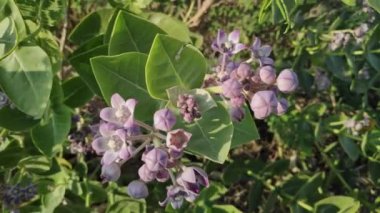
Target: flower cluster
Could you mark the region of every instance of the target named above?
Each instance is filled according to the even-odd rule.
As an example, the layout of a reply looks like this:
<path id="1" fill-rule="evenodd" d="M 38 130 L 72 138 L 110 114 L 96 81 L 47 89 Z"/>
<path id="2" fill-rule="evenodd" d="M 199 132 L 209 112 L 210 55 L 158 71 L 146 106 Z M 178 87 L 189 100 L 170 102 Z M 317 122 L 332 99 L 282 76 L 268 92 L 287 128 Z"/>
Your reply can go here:
<path id="1" fill-rule="evenodd" d="M 181 163 L 181 158 L 191 138 L 192 134 L 182 129 L 173 129 L 176 122 L 176 117 L 171 110 L 166 108 L 156 111 L 153 116 L 153 127 L 134 118 L 134 111 L 137 101 L 133 99 L 124 100 L 120 95 L 114 94 L 111 98 L 111 107 L 104 108 L 100 113 L 102 121 L 99 126 L 99 132 L 92 142 L 92 147 L 102 158 L 101 162 L 102 166 L 101 176 L 104 181 L 117 181 L 121 174 L 120 166 L 129 159 L 135 156 L 141 151 L 143 151 L 141 158 L 143 164 L 138 170 L 139 180 L 135 180 L 129 183 L 127 189 L 127 193 L 132 197 L 138 199 L 147 197 L 149 193 L 146 183 L 154 181 L 163 182 L 167 182 L 170 178 L 173 184 L 168 187 L 167 198 L 159 204 L 164 205 L 170 203 L 175 208 L 179 208 L 184 200 L 193 201 L 199 194 L 202 186 L 209 186 L 207 174 L 201 169 L 197 167 L 187 167 Z M 186 107 L 186 113 L 192 113 L 192 119 L 196 118 L 197 107 L 196 103 L 192 97 L 186 96 L 184 100 Z M 140 141 L 141 143 L 137 147 L 136 143 Z M 184 116 L 189 119 L 191 116 Z"/>
<path id="2" fill-rule="evenodd" d="M 260 38 L 255 38 L 253 43 L 250 47 L 239 42 L 240 31 L 236 30 L 232 32 L 227 36 L 224 31 L 219 30 L 216 40 L 212 43 L 212 49 L 220 54 L 219 64 L 215 68 L 216 74 L 206 80 L 205 87 L 220 85 L 222 90 L 221 95 L 229 102 L 231 118 L 236 121 L 241 121 L 244 117 L 244 111 L 243 107 L 246 100 L 250 103 L 250 106 L 254 113 L 255 118 L 259 119 L 263 119 L 267 117 L 271 114 L 275 114 L 280 115 L 286 112 L 288 104 L 285 98 L 279 98 L 280 92 L 287 94 L 295 91 L 298 85 L 298 79 L 296 73 L 289 69 L 282 70 L 277 77 L 274 65 L 274 61 L 271 55 L 272 48 L 268 45 L 262 45 Z M 248 60 L 240 62 L 233 60 L 233 56 L 240 52 L 246 50 L 250 51 L 251 56 Z"/>
<path id="3" fill-rule="evenodd" d="M 31 184 L 29 186 L 23 187 L 19 185 L 10 186 L 8 185 L 0 185 L 0 199 L 2 203 L 6 207 L 10 209 L 15 209 L 23 203 L 30 201 L 30 200 L 36 196 L 37 192 L 37 188 L 35 185 Z"/>
<path id="4" fill-rule="evenodd" d="M 355 40 L 356 44 L 363 42 L 364 38 L 364 37 L 369 30 L 369 24 L 365 23 L 363 23 L 358 26 L 352 30 L 351 29 L 334 31 L 329 45 L 330 50 L 334 51 L 342 47 L 344 47 L 348 45 L 352 39 L 353 37 Z"/>
<path id="5" fill-rule="evenodd" d="M 200 118 L 201 116 L 199 109 L 198 104 L 194 96 L 193 95 L 183 94 L 178 96 L 177 106 L 180 110 L 180 113 L 182 116 L 185 122 L 190 123 L 192 123 L 196 118 Z"/>
<path id="6" fill-rule="evenodd" d="M 344 123 L 344 127 L 348 129 L 352 134 L 356 136 L 364 132 L 362 131 L 368 130 L 371 126 L 371 121 L 370 117 L 366 114 L 364 114 L 362 118 L 363 119 L 354 119 L 356 118 L 347 119 Z"/>

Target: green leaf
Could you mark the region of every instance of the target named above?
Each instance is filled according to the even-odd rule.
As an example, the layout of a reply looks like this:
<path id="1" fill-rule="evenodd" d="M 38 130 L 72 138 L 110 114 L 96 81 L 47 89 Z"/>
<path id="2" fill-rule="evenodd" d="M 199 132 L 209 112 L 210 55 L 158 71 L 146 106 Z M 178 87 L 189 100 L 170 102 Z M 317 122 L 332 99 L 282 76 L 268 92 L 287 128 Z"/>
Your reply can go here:
<path id="1" fill-rule="evenodd" d="M 242 211 L 241 211 L 234 206 L 232 205 L 213 205 L 212 210 L 213 213 L 242 213 Z"/>
<path id="2" fill-rule="evenodd" d="M 45 110 L 48 102 L 52 84 L 52 67 L 48 56 L 39 46 L 25 46 L 17 49 L 7 57 L 0 61 L 0 86 L 18 109 L 27 114 L 34 117 L 39 118 L 41 117 Z"/>
<path id="3" fill-rule="evenodd" d="M 212 108 L 205 113 L 203 113 L 201 118 L 194 121 L 194 123 L 188 124 L 183 124 L 186 130 L 193 134 L 186 150 L 198 155 L 205 157 L 209 159 L 218 163 L 223 163 L 227 159 L 228 153 L 230 149 L 232 136 L 233 132 L 233 125 L 229 114 L 225 108 L 219 103 L 217 103 L 217 107 Z"/>
<path id="4" fill-rule="evenodd" d="M 50 170 L 51 165 L 51 161 L 45 156 L 30 156 L 28 157 L 23 159 L 19 162 L 18 166 L 26 171 L 37 174 L 41 174 L 45 173 Z"/>
<path id="5" fill-rule="evenodd" d="M 135 52 L 131 52 L 115 56 L 102 56 L 91 59 L 92 67 L 98 83 L 102 92 L 103 96 L 107 103 L 110 103 L 111 96 L 115 93 L 118 93 L 127 99 L 130 98 L 134 98 L 138 100 L 138 105 L 136 108 L 136 117 L 143 120 L 151 120 L 153 114 L 158 107 L 158 102 L 151 98 L 146 88 L 145 77 L 145 66 L 147 58 L 145 54 Z"/>
<path id="6" fill-rule="evenodd" d="M 341 135 L 340 137 L 339 135 L 339 142 L 343 149 L 351 160 L 354 161 L 355 161 L 359 158 L 360 154 L 360 148 L 358 144 L 357 144 L 351 139 Z"/>
<path id="7" fill-rule="evenodd" d="M 368 163 L 368 165 L 369 175 L 372 181 L 378 186 L 380 185 L 380 163 L 375 161 L 371 161 L 371 159 Z"/>
<path id="8" fill-rule="evenodd" d="M 76 54 L 69 59 L 71 63 L 82 79 L 93 92 L 98 95 L 101 95 L 101 92 L 96 80 L 90 64 L 90 59 L 94 57 L 103 55 L 107 55 L 107 53 L 108 45 L 101 45 L 82 53 Z"/>
<path id="9" fill-rule="evenodd" d="M 115 21 L 114 27 L 111 36 L 109 44 L 109 55 L 115 55 L 127 52 L 135 52 L 148 53 L 150 49 L 154 39 L 157 34 L 163 34 L 164 32 L 160 28 L 146 20 L 127 12 L 120 11 Z"/>
<path id="10" fill-rule="evenodd" d="M 26 154 L 25 149 L 19 145 L 21 144 L 14 140 L 4 140 L 0 145 L 0 167 L 1 169 L 6 168 L 11 168 L 16 167 L 18 163 Z"/>
<path id="11" fill-rule="evenodd" d="M 38 124 L 39 120 L 37 119 L 33 119 L 33 117 L 29 116 L 22 112 L 14 108 L 15 109 L 13 109 L 8 106 L 1 109 L 0 110 L 0 126 L 13 131 L 20 131 L 28 129 Z"/>
<path id="12" fill-rule="evenodd" d="M 2 0 L 0 4 L 0 21 L 7 17 L 11 17 L 14 22 L 15 26 L 16 30 L 17 28 L 18 39 L 20 40 L 26 37 L 26 27 L 22 16 L 20 12 L 18 7 L 14 1 L 15 0 Z"/>
<path id="13" fill-rule="evenodd" d="M 88 102 L 93 96 L 94 95 L 93 93 L 88 87 L 81 79 L 80 77 L 75 77 L 63 83 L 62 88 L 63 88 L 64 98 L 64 104 L 72 108 L 74 108 L 82 106 Z"/>
<path id="14" fill-rule="evenodd" d="M 137 200 L 129 199 L 126 199 L 113 203 L 106 212 L 109 213 L 145 213 L 146 211 L 146 206 L 145 202 Z"/>
<path id="15" fill-rule="evenodd" d="M 317 213 L 328 212 L 349 213 L 357 213 L 360 207 L 360 202 L 351 197 L 343 196 L 332 196 L 327 198 L 326 198 L 319 201 L 315 204 L 314 208 L 314 212 Z"/>
<path id="16" fill-rule="evenodd" d="M 234 148 L 244 144 L 249 143 L 260 138 L 257 128 L 247 105 L 245 105 L 244 108 L 245 112 L 245 116 L 243 120 L 239 122 L 233 122 L 234 130 L 232 141 L 231 148 Z"/>
<path id="17" fill-rule="evenodd" d="M 368 4 L 373 8 L 379 13 L 380 13 L 380 2 L 377 0 L 368 0 Z"/>
<path id="18" fill-rule="evenodd" d="M 15 26 L 15 24 L 12 18 L 10 17 L 5 17 L 0 23 L 0 60 L 4 57 L 8 55 L 15 49 L 17 42 L 17 30 Z"/>
<path id="19" fill-rule="evenodd" d="M 92 13 L 85 17 L 73 30 L 69 36 L 69 40 L 77 44 L 81 44 L 91 39 L 92 38 L 105 33 L 109 24 L 111 19 L 114 12 L 114 9 L 103 9 Z"/>
<path id="20" fill-rule="evenodd" d="M 185 89 L 190 90 L 190 89 L 200 87 L 203 81 L 207 68 L 207 64 L 205 59 L 201 53 L 196 48 L 191 45 L 187 45 L 183 42 L 165 35 L 157 35 L 153 43 L 146 66 L 146 81 L 148 90 L 152 97 L 165 100 L 168 98 L 165 90 L 175 86 L 179 86 Z"/>
<path id="21" fill-rule="evenodd" d="M 46 212 L 46 213 L 50 212 L 54 212 L 54 209 L 60 205 L 64 197 L 65 193 L 66 190 L 64 185 L 58 185 L 50 192 L 46 194 L 43 195 L 41 199 L 42 206 L 42 212 Z"/>
<path id="22" fill-rule="evenodd" d="M 187 43 L 191 43 L 192 42 L 190 38 L 190 32 L 186 25 L 182 22 L 177 19 L 162 13 L 158 13 L 150 12 L 152 13 L 148 13 L 148 19 L 153 23 L 160 27 L 163 30 L 170 36 L 177 39 Z"/>
<path id="23" fill-rule="evenodd" d="M 47 124 L 41 124 L 33 128 L 31 132 L 33 142 L 38 149 L 44 154 L 51 157 L 54 153 L 56 149 L 60 145 L 64 142 L 70 129 L 71 123 L 71 114 L 70 109 L 63 104 L 63 94 L 62 89 L 58 82 L 59 81 L 55 81 L 51 96 L 52 108 L 52 112 L 49 120 Z"/>
<path id="24" fill-rule="evenodd" d="M 356 0 L 341 0 L 342 2 L 349 6 L 356 6 Z"/>

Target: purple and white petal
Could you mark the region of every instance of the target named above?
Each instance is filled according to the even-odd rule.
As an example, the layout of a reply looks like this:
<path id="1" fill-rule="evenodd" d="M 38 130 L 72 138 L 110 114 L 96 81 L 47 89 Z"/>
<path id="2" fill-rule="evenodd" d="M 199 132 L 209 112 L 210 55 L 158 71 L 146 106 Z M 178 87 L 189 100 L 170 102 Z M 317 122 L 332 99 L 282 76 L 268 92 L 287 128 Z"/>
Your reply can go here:
<path id="1" fill-rule="evenodd" d="M 104 120 L 105 121 L 115 124 L 120 125 L 120 123 L 115 115 L 116 111 L 115 109 L 110 107 L 105 107 L 107 108 L 102 109 L 100 113 L 100 118 Z"/>
<path id="2" fill-rule="evenodd" d="M 114 162 L 115 162 L 115 161 L 118 157 L 118 153 L 112 150 L 107 150 L 104 154 L 102 159 L 101 162 L 104 165 L 109 165 Z"/>
<path id="3" fill-rule="evenodd" d="M 111 105 L 112 107 L 118 109 L 116 108 L 120 108 L 124 103 L 125 105 L 125 100 L 117 93 L 116 93 L 112 95 L 111 100 Z"/>
<path id="4" fill-rule="evenodd" d="M 235 30 L 231 32 L 228 36 L 228 41 L 229 41 L 234 44 L 237 44 L 239 42 L 240 36 L 240 30 Z"/>
<path id="5" fill-rule="evenodd" d="M 232 52 L 232 54 L 236 54 L 245 49 L 246 49 L 246 46 L 244 44 L 238 43 L 235 45 L 234 46 Z"/>
<path id="6" fill-rule="evenodd" d="M 108 150 L 108 148 L 107 143 L 108 139 L 103 137 L 99 137 L 97 138 L 93 141 L 91 145 L 92 145 L 92 147 L 98 155 L 102 154 Z"/>

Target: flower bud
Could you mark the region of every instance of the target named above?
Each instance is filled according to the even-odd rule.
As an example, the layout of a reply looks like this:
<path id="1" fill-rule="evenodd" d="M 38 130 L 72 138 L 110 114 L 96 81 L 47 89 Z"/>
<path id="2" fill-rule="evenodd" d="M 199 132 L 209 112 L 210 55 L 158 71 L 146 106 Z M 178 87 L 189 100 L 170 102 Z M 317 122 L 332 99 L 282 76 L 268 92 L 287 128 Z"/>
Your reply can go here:
<path id="1" fill-rule="evenodd" d="M 139 199 L 146 198 L 149 194 L 149 193 L 148 189 L 145 183 L 139 180 L 134 180 L 128 184 L 127 191 L 128 195 L 132 197 L 132 198 Z"/>
<path id="2" fill-rule="evenodd" d="M 182 172 L 177 179 L 177 183 L 185 189 L 195 194 L 199 194 L 200 192 L 200 186 L 204 186 L 207 187 L 209 186 L 209 182 L 208 177 L 204 170 L 200 168 L 196 167 L 184 167 Z"/>
<path id="3" fill-rule="evenodd" d="M 138 171 L 139 176 L 142 181 L 147 182 L 153 181 L 156 177 L 156 172 L 153 172 L 148 169 L 146 165 L 147 164 L 145 164 L 141 166 Z"/>
<path id="4" fill-rule="evenodd" d="M 227 80 L 222 83 L 222 87 L 223 95 L 228 98 L 232 98 L 238 96 L 242 95 L 241 94 L 242 87 L 241 83 L 237 80 L 231 78 Z"/>
<path id="5" fill-rule="evenodd" d="M 239 80 L 242 80 L 250 77 L 251 73 L 252 74 L 250 65 L 249 65 L 245 63 L 241 63 L 237 69 L 236 72 L 236 74 Z"/>
<path id="6" fill-rule="evenodd" d="M 102 166 L 101 175 L 104 181 L 114 181 L 118 180 L 121 174 L 120 168 L 118 164 L 114 163 L 110 163 L 112 164 L 104 165 Z"/>
<path id="7" fill-rule="evenodd" d="M 282 98 L 278 100 L 277 107 L 277 113 L 275 114 L 279 115 L 282 115 L 287 111 L 288 107 L 288 103 L 286 99 Z"/>
<path id="8" fill-rule="evenodd" d="M 259 71 L 260 80 L 266 84 L 271 85 L 275 83 L 276 79 L 276 73 L 273 67 L 271 66 L 263 66 L 265 67 L 261 67 Z"/>
<path id="9" fill-rule="evenodd" d="M 176 122 L 176 118 L 174 114 L 168 109 L 163 109 L 156 111 L 154 115 L 154 127 L 157 129 L 164 131 L 170 131 L 175 124 Z"/>
<path id="10" fill-rule="evenodd" d="M 245 101 L 245 97 L 242 95 L 238 96 L 237 96 L 230 99 L 230 104 L 233 108 L 234 107 L 238 108 L 244 105 Z"/>
<path id="11" fill-rule="evenodd" d="M 170 177 L 169 173 L 167 169 L 163 169 L 159 171 L 158 171 L 156 175 L 156 180 L 159 182 L 166 182 Z"/>
<path id="12" fill-rule="evenodd" d="M 252 110 L 253 110 L 255 118 L 259 119 L 263 119 L 269 116 L 271 113 L 276 111 L 277 105 L 277 99 L 275 93 L 272 91 L 259 91 L 253 96 L 250 105 Z"/>
<path id="13" fill-rule="evenodd" d="M 296 73 L 294 72 L 290 69 L 284 69 L 279 75 L 277 79 L 277 86 L 280 91 L 286 93 L 294 92 L 298 85 L 298 79 Z"/>
<path id="14" fill-rule="evenodd" d="M 233 121 L 238 122 L 242 121 L 245 115 L 244 109 L 240 107 L 232 107 L 229 112 L 230 112 L 230 115 L 233 120 Z"/>
<path id="15" fill-rule="evenodd" d="M 165 150 L 158 148 L 154 148 L 148 152 L 144 155 L 142 159 L 146 164 L 145 164 L 148 169 L 153 172 L 156 172 L 165 168 L 167 168 L 166 167 L 168 160 L 168 154 Z"/>
<path id="16" fill-rule="evenodd" d="M 166 145 L 168 148 L 177 152 L 181 152 L 187 145 L 192 135 L 192 134 L 187 132 L 182 129 L 179 129 L 168 132 L 168 134 L 166 140 Z"/>

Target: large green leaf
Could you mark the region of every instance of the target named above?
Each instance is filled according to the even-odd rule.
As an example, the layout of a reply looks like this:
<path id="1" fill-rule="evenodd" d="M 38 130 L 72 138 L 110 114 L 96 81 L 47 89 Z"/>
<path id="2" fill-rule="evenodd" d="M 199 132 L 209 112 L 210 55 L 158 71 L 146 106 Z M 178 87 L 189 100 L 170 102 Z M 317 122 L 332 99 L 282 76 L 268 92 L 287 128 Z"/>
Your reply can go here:
<path id="1" fill-rule="evenodd" d="M 20 146 L 20 143 L 14 140 L 4 140 L 0 145 L 0 169 L 16 167 L 18 163 L 27 153 L 26 153 L 24 148 Z"/>
<path id="2" fill-rule="evenodd" d="M 169 35 L 175 38 L 184 42 L 191 43 L 190 34 L 190 32 L 185 23 L 182 22 L 172 17 L 162 13 L 157 13 L 151 12 L 153 13 L 148 13 L 148 17 L 150 21 L 158 26 L 162 29 Z"/>
<path id="3" fill-rule="evenodd" d="M 146 211 L 146 205 L 144 201 L 141 201 L 133 199 L 126 199 L 115 202 L 114 204 L 110 205 L 108 210 L 105 212 L 110 213 L 145 213 Z"/>
<path id="4" fill-rule="evenodd" d="M 63 83 L 62 88 L 63 86 L 64 98 L 64 104 L 70 107 L 73 108 L 79 107 L 83 105 L 93 97 L 93 93 L 88 87 L 81 79 L 80 77 L 75 77 Z"/>
<path id="5" fill-rule="evenodd" d="M 379 13 L 380 13 L 380 1 L 376 0 L 368 0 L 368 4 L 373 8 Z"/>
<path id="6" fill-rule="evenodd" d="M 0 60 L 4 57 L 8 55 L 12 51 L 13 51 L 16 46 L 17 42 L 17 30 L 14 23 L 13 19 L 10 17 L 5 17 L 0 23 Z"/>
<path id="7" fill-rule="evenodd" d="M 13 109 L 8 106 L 9 107 L 5 107 L 0 110 L 0 126 L 13 131 L 20 131 L 25 130 L 34 126 L 38 124 L 39 120 L 37 119 L 33 119 L 33 117 L 29 116 L 22 112 L 16 109 Z"/>
<path id="8" fill-rule="evenodd" d="M 257 128 L 250 112 L 249 108 L 245 105 L 244 107 L 245 115 L 244 119 L 242 121 L 233 123 L 234 127 L 234 131 L 232 141 L 231 148 L 235 148 L 236 147 L 244 144 L 249 143 L 260 138 Z"/>
<path id="9" fill-rule="evenodd" d="M 18 109 L 27 114 L 37 118 L 41 117 L 45 110 L 48 102 L 52 84 L 52 67 L 48 56 L 39 46 L 25 46 L 17 49 L 4 59 L 0 61 L 0 85 L 12 102 L 16 105 Z"/>
<path id="10" fill-rule="evenodd" d="M 176 86 L 179 86 L 188 90 L 200 87 L 203 81 L 207 68 L 207 64 L 205 59 L 201 53 L 194 47 L 178 40 L 165 35 L 157 35 L 153 43 L 146 66 L 146 81 L 148 90 L 152 97 L 160 99 L 168 99 L 166 92 L 166 89 Z"/>
<path id="11" fill-rule="evenodd" d="M 114 12 L 114 9 L 103 9 L 92 13 L 85 17 L 73 30 L 69 36 L 69 40 L 77 44 L 81 44 L 92 38 L 105 33 L 109 24 L 111 19 Z"/>
<path id="12" fill-rule="evenodd" d="M 136 117 L 145 120 L 150 120 L 152 117 L 154 112 L 158 107 L 158 102 L 154 99 L 151 98 L 146 88 L 145 77 L 145 66 L 147 58 L 146 54 L 134 52 L 130 52 L 115 56 L 102 56 L 91 59 L 92 67 L 98 83 L 102 92 L 104 99 L 109 103 L 112 95 L 117 92 L 125 98 L 134 98 L 138 100 L 138 106 L 136 109 Z"/>
<path id="13" fill-rule="evenodd" d="M 318 213 L 327 212 L 350 213 L 357 213 L 360 207 L 360 202 L 351 197 L 343 196 L 332 196 L 327 198 L 326 198 L 319 201 L 315 204 L 314 212 Z"/>
<path id="14" fill-rule="evenodd" d="M 71 114 L 70 109 L 63 104 L 63 94 L 62 89 L 57 79 L 54 84 L 54 87 L 50 98 L 52 103 L 52 111 L 49 120 L 47 124 L 41 124 L 33 128 L 31 132 L 33 142 L 38 149 L 44 154 L 48 156 L 52 156 L 56 150 L 65 140 L 70 129 L 71 123 Z"/>
<path id="15" fill-rule="evenodd" d="M 41 209 L 42 207 L 42 212 L 46 212 L 46 213 L 50 212 L 54 212 L 54 209 L 59 206 L 64 198 L 66 189 L 64 185 L 57 185 L 48 193 L 44 194 L 41 198 L 41 204 L 42 202 Z"/>
<path id="16" fill-rule="evenodd" d="M 127 52 L 137 52 L 148 53 L 150 49 L 154 39 L 156 35 L 160 33 L 165 33 L 160 28 L 146 20 L 132 14 L 122 11 L 120 11 L 115 21 L 114 27 L 111 36 L 109 44 L 109 55 L 115 55 Z"/>
<path id="17" fill-rule="evenodd" d="M 184 124 L 186 131 L 192 132 L 192 136 L 187 148 L 187 150 L 193 153 L 207 158 L 218 163 L 222 163 L 227 159 L 228 153 L 230 149 L 233 132 L 233 125 L 229 114 L 222 104 L 218 103 L 217 102 L 217 106 L 212 108 L 206 112 L 202 113 L 202 117 L 190 124 Z"/>
<path id="18" fill-rule="evenodd" d="M 98 95 L 101 95 L 100 89 L 97 83 L 93 72 L 91 67 L 90 60 L 90 59 L 94 57 L 103 55 L 107 55 L 107 53 L 108 45 L 101 45 L 82 53 L 77 54 L 70 58 L 70 62 L 78 73 L 82 79 L 93 92 Z"/>

